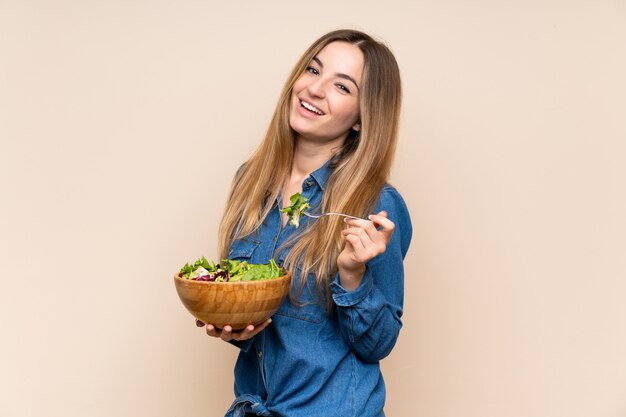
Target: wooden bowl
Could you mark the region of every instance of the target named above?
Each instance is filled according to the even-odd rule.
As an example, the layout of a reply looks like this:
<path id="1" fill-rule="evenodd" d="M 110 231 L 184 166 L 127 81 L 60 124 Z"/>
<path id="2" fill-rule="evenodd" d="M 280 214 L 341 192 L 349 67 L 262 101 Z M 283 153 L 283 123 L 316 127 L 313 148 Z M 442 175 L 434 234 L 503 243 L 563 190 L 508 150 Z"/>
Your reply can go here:
<path id="1" fill-rule="evenodd" d="M 182 278 L 179 273 L 174 276 L 175 286 L 180 299 L 189 312 L 197 319 L 206 324 L 212 324 L 217 328 L 222 328 L 228 324 L 235 330 L 241 330 L 250 324 L 257 325 L 265 321 L 276 312 L 290 291 L 291 276 L 287 271 L 284 276 L 272 279 L 255 281 L 217 282 L 198 281 Z"/>

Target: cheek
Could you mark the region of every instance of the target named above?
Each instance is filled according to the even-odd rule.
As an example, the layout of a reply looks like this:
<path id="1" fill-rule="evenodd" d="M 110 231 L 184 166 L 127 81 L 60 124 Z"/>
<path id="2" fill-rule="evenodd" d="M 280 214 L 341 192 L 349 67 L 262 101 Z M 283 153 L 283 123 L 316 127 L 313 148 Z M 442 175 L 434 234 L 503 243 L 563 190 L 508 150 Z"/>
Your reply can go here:
<path id="1" fill-rule="evenodd" d="M 294 96 L 305 88 L 306 84 L 306 83 L 303 76 L 300 76 L 295 82 L 292 88 L 292 96 Z"/>
<path id="2" fill-rule="evenodd" d="M 291 94 L 289 102 L 289 111 L 290 113 L 294 111 L 299 105 L 298 98 L 297 100 L 297 95 L 295 89 L 293 89 Z"/>
<path id="3" fill-rule="evenodd" d="M 341 105 L 341 110 L 342 118 L 346 123 L 353 124 L 358 120 L 360 113 L 358 100 L 356 103 L 353 99 L 348 101 L 344 101 Z"/>
<path id="4" fill-rule="evenodd" d="M 291 102 L 293 103 L 297 101 L 297 96 L 303 92 L 306 88 L 307 82 L 301 77 L 297 79 L 293 86 L 291 90 Z"/>

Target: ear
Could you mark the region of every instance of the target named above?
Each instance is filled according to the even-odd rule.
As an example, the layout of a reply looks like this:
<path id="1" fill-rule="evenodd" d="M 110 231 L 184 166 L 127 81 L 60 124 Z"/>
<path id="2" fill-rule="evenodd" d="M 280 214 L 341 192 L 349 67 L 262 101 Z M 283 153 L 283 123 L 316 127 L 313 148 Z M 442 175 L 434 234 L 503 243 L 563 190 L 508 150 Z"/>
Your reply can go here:
<path id="1" fill-rule="evenodd" d="M 359 120 L 355 125 L 352 126 L 352 130 L 359 132 L 361 127 L 361 124 Z"/>

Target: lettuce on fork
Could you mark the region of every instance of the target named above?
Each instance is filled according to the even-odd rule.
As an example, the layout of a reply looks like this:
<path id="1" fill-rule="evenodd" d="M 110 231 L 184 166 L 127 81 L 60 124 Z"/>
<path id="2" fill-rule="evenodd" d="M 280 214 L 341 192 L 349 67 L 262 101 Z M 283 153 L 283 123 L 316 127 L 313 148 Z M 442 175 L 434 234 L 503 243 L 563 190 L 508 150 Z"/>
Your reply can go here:
<path id="1" fill-rule="evenodd" d="M 281 208 L 281 212 L 286 213 L 290 219 L 289 223 L 298 228 L 300 219 L 307 208 L 311 208 L 308 202 L 309 201 L 298 192 L 290 197 L 291 205 L 282 209 Z"/>

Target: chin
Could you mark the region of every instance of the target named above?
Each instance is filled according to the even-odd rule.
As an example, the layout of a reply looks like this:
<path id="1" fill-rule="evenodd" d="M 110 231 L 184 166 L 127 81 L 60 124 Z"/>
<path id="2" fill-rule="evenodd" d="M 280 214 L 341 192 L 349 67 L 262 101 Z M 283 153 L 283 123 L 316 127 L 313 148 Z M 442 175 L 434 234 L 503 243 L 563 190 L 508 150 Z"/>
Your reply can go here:
<path id="1" fill-rule="evenodd" d="M 306 126 L 305 121 L 299 119 L 297 116 L 295 117 L 290 116 L 289 122 L 290 128 L 296 132 L 296 134 L 303 135 L 307 135 L 312 133 L 310 127 Z"/>

